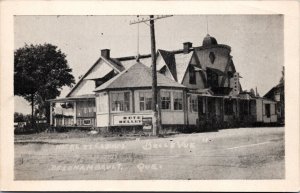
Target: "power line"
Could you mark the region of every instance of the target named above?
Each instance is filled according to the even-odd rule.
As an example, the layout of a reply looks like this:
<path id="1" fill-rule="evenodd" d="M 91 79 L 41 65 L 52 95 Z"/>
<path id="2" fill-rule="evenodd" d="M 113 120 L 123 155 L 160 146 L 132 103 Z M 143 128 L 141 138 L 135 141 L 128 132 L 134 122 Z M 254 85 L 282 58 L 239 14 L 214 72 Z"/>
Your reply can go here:
<path id="1" fill-rule="evenodd" d="M 146 18 L 139 19 L 136 21 L 132 21 L 131 20 L 130 25 L 134 24 L 145 23 L 150 20 L 150 29 L 151 43 L 151 47 L 152 67 L 152 103 L 153 119 L 152 124 L 153 122 L 153 135 L 159 135 L 159 131 L 161 127 L 160 108 L 159 104 L 158 103 L 158 97 L 157 80 L 156 61 L 156 48 L 154 22 L 156 20 L 168 17 L 171 17 L 171 15 L 167 15 L 157 16 L 150 15 L 149 19 L 144 19 Z"/>
<path id="2" fill-rule="evenodd" d="M 164 18 L 171 17 L 174 15 L 162 15 L 158 16 L 153 16 L 153 18 L 147 18 L 149 19 L 142 18 L 135 21 L 130 21 L 130 25 L 141 23 L 144 23 L 148 21 L 161 19 Z"/>
<path id="3" fill-rule="evenodd" d="M 209 34 L 208 25 L 208 16 L 206 16 L 206 24 L 207 30 L 207 34 Z"/>

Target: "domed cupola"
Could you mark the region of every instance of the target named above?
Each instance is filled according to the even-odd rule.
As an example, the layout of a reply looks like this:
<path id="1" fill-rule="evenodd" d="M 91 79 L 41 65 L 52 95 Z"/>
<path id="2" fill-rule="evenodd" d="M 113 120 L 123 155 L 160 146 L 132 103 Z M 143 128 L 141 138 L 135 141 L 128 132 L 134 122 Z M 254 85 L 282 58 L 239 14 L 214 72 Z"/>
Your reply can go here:
<path id="1" fill-rule="evenodd" d="M 217 45 L 218 44 L 216 39 L 208 34 L 207 34 L 205 38 L 203 40 L 202 46 L 204 47 L 213 45 Z"/>

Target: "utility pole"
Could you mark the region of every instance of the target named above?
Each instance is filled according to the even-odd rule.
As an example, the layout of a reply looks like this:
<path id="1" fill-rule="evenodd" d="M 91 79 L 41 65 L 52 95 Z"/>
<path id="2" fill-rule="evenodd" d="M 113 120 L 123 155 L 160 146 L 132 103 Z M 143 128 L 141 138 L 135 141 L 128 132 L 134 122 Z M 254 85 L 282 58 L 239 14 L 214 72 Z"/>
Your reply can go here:
<path id="1" fill-rule="evenodd" d="M 153 127 L 153 135 L 159 135 L 159 131 L 161 128 L 161 122 L 159 117 L 160 107 L 158 103 L 158 97 L 157 80 L 156 61 L 156 50 L 154 22 L 154 20 L 163 19 L 161 18 L 171 17 L 171 15 L 159 16 L 154 17 L 153 15 L 150 15 L 149 19 L 145 19 L 143 18 L 140 20 L 130 22 L 130 25 L 135 24 L 142 23 L 146 23 L 148 26 L 148 24 L 145 22 L 150 21 L 150 29 L 151 43 L 151 47 L 152 67 L 152 103 L 153 121 L 152 119 Z"/>
<path id="2" fill-rule="evenodd" d="M 156 61 L 156 50 L 155 33 L 154 24 L 153 15 L 150 15 L 150 26 L 151 44 L 151 49 L 152 67 L 152 102 L 153 120 L 153 135 L 159 135 L 160 125 L 158 122 L 158 115 L 159 105 L 157 102 L 157 80 Z"/>

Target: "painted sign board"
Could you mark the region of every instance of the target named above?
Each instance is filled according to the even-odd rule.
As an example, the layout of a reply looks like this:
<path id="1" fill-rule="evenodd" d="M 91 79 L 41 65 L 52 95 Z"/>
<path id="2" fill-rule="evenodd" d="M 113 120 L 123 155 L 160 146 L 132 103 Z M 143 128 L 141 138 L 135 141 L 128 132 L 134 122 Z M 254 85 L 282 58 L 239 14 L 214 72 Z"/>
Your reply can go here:
<path id="1" fill-rule="evenodd" d="M 152 120 L 152 115 L 138 114 L 131 114 L 129 115 L 114 115 L 113 118 L 113 125 L 128 125 L 126 126 L 135 125 L 143 125 L 143 118 L 151 118 Z"/>

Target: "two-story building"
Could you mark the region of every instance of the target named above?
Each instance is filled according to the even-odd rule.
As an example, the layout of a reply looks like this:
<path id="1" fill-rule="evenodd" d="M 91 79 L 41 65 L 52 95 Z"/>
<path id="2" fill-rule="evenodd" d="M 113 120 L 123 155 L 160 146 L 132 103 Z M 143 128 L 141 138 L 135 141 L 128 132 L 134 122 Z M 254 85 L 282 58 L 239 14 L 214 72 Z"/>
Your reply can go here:
<path id="1" fill-rule="evenodd" d="M 157 61 L 158 95 L 162 127 L 172 126 L 186 128 L 200 128 L 227 127 L 237 126 L 241 123 L 251 123 L 257 121 L 257 104 L 258 98 L 242 91 L 241 85 L 239 81 L 241 77 L 236 70 L 231 54 L 231 46 L 219 44 L 214 37 L 208 35 L 203 39 L 202 46 L 195 47 L 189 42 L 185 42 L 182 49 L 171 51 L 159 49 L 157 53 Z M 138 126 L 143 124 L 141 120 L 152 117 L 151 109 L 152 101 L 151 87 L 152 83 L 151 74 L 151 55 L 142 55 L 137 58 L 133 56 L 128 57 L 114 58 L 110 57 L 110 49 L 101 50 L 101 56 L 82 77 L 65 98 L 51 100 L 51 124 L 56 126 L 85 127 L 93 127 Z"/>

